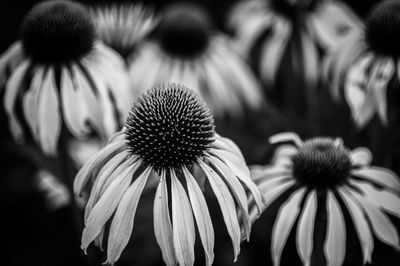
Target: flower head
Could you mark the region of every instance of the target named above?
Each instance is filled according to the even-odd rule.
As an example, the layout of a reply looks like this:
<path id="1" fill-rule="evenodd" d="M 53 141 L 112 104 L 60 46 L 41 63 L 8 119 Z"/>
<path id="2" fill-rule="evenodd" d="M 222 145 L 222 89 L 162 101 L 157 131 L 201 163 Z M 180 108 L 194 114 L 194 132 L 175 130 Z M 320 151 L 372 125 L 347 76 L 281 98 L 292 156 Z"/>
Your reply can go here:
<path id="1" fill-rule="evenodd" d="M 250 178 L 250 173 L 238 148 L 233 142 L 218 135 L 214 130 L 213 118 L 205 104 L 194 92 L 182 85 L 171 83 L 150 89 L 137 100 L 127 118 L 124 130 L 116 134 L 104 148 L 87 161 L 75 179 L 75 193 L 80 194 L 89 184 L 90 194 L 85 213 L 85 227 L 82 238 L 82 248 L 86 249 L 93 240 L 100 247 L 107 240 L 107 263 L 114 263 L 120 256 L 131 236 L 137 205 L 145 187 L 152 187 L 157 184 L 154 200 L 154 230 L 157 241 L 162 251 L 164 261 L 168 265 L 194 265 L 195 220 L 204 249 L 207 265 L 211 265 L 213 261 L 214 233 L 210 215 L 201 187 L 208 181 L 219 203 L 226 226 L 234 247 L 235 259 L 240 250 L 241 232 L 241 225 L 245 236 L 249 237 L 251 223 L 248 215 L 246 190 L 247 188 L 260 208 L 261 196 L 257 188 Z M 236 211 L 236 206 L 241 211 L 240 220 Z M 89 182 L 92 177 L 95 181 Z"/>
<path id="2" fill-rule="evenodd" d="M 193 4 L 179 3 L 168 7 L 162 12 L 162 16 L 157 24 L 148 41 L 138 49 L 138 55 L 130 66 L 130 74 L 132 82 L 140 91 L 144 91 L 149 87 L 168 82 L 182 82 L 198 92 L 205 100 L 214 115 L 239 114 L 246 108 L 258 108 L 262 102 L 262 98 L 257 81 L 246 64 L 234 50 L 227 37 L 221 33 L 217 32 L 209 15 L 205 10 Z"/>
<path id="3" fill-rule="evenodd" d="M 367 19 L 363 32 L 357 34 L 353 34 L 349 37 L 339 46 L 337 51 L 330 56 L 327 60 L 326 69 L 326 76 L 331 85 L 331 93 L 334 99 L 338 100 L 343 94 L 351 110 L 354 121 L 359 128 L 365 127 L 371 120 L 374 116 L 378 116 L 383 125 L 395 124 L 395 118 L 391 120 L 388 114 L 389 97 L 387 97 L 399 89 L 398 82 L 400 78 L 399 73 L 399 64 L 398 60 L 400 53 L 399 45 L 400 45 L 399 33 L 400 19 L 399 13 L 400 7 L 400 2 L 396 1 L 383 1 L 374 8 Z M 343 88 L 343 93 L 339 88 Z"/>
<path id="4" fill-rule="evenodd" d="M 91 14 L 93 18 L 97 33 L 104 43 L 114 49 L 126 59 L 128 59 L 137 48 L 140 43 L 150 32 L 153 29 L 156 22 L 152 9 L 148 8 L 138 2 L 137 4 L 130 4 L 112 5 L 103 7 L 99 7 L 91 10 Z"/>
<path id="5" fill-rule="evenodd" d="M 41 146 L 42 150 L 49 155 L 57 153 L 58 141 L 64 124 L 73 137 L 82 138 L 90 134 L 94 134 L 101 137 L 110 135 L 119 129 L 122 120 L 129 109 L 129 100 L 131 96 L 129 90 L 129 81 L 121 58 L 110 49 L 97 40 L 93 23 L 87 16 L 86 11 L 80 4 L 68 1 L 47 1 L 38 4 L 28 13 L 22 24 L 21 31 L 21 40 L 15 43 L 0 59 L 0 82 L 5 82 L 5 109 L 8 116 L 11 132 L 16 140 L 20 141 L 30 137 Z"/>
<path id="6" fill-rule="evenodd" d="M 283 200 L 273 227 L 271 249 L 274 265 L 279 265 L 283 250 L 291 231 L 297 220 L 296 241 L 298 253 L 304 265 L 310 265 L 314 247 L 315 224 L 317 219 L 316 212 L 326 212 L 326 230 L 323 248 L 327 265 L 342 265 L 345 259 L 346 247 L 346 234 L 345 214 L 349 214 L 357 234 L 362 250 L 363 263 L 371 262 L 371 258 L 373 250 L 373 234 L 381 241 L 399 250 L 400 246 L 398 233 L 386 213 L 393 215 L 400 218 L 400 181 L 394 173 L 386 169 L 370 166 L 371 155 L 368 149 L 358 148 L 352 151 L 343 146 L 341 139 L 321 138 L 315 138 L 303 142 L 298 136 L 292 133 L 281 133 L 270 138 L 272 143 L 287 142 L 292 142 L 296 145 L 282 145 L 276 152 L 271 165 L 254 167 L 251 171 L 253 180 L 257 183 L 264 197 L 265 209 L 273 202 L 279 198 Z"/>

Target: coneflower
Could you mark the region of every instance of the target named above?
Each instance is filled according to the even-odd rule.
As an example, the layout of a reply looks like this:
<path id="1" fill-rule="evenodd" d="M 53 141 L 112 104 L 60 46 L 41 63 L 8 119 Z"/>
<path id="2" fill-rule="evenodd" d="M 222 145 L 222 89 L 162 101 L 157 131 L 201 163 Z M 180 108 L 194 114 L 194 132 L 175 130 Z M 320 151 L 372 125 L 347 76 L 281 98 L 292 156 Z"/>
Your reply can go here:
<path id="1" fill-rule="evenodd" d="M 9 120 L 10 129 L 15 140 L 21 141 L 30 136 L 37 142 L 46 154 L 53 154 L 57 152 L 59 138 L 64 124 L 70 133 L 77 138 L 81 138 L 93 133 L 99 136 L 109 136 L 119 129 L 129 108 L 131 93 L 129 89 L 129 83 L 122 59 L 112 50 L 97 40 L 94 26 L 86 11 L 80 4 L 68 1 L 47 1 L 38 4 L 29 12 L 22 23 L 20 40 L 13 44 L 0 60 L 0 80 L 5 82 L 5 90 L 4 103 Z"/>
<path id="2" fill-rule="evenodd" d="M 279 197 L 284 201 L 279 210 L 272 230 L 271 253 L 274 265 L 279 265 L 290 231 L 295 230 L 297 250 L 303 265 L 312 265 L 315 234 L 314 226 L 317 222 L 317 212 L 326 214 L 326 231 L 323 249 L 327 265 L 342 265 L 344 261 L 346 252 L 353 248 L 346 246 L 347 229 L 344 217 L 346 212 L 350 215 L 361 246 L 363 263 L 371 262 L 374 244 L 374 235 L 381 241 L 399 251 L 400 247 L 398 232 L 388 217 L 387 213 L 400 218 L 400 180 L 394 173 L 387 169 L 369 165 L 372 159 L 369 150 L 365 148 L 358 148 L 351 151 L 343 146 L 341 139 L 321 138 L 315 138 L 303 141 L 296 135 L 292 133 L 281 133 L 270 138 L 271 143 L 290 142 L 295 145 L 284 145 L 278 149 L 271 165 L 253 167 L 251 171 L 253 180 L 257 183 L 264 197 L 265 212 L 269 211 L 268 207 Z"/>
<path id="3" fill-rule="evenodd" d="M 263 98 L 260 92 L 258 82 L 245 62 L 235 51 L 228 37 L 215 29 L 212 20 L 206 10 L 194 4 L 180 3 L 168 7 L 161 12 L 161 18 L 150 38 L 138 51 L 137 56 L 130 67 L 130 74 L 132 82 L 137 89 L 143 91 L 152 86 L 166 82 L 181 82 L 199 93 L 204 99 L 215 116 L 222 116 L 229 114 L 235 116 L 242 113 L 245 108 L 258 109 L 263 102 Z"/>
<path id="4" fill-rule="evenodd" d="M 114 4 L 91 9 L 91 13 L 96 29 L 98 35 L 103 42 L 115 50 L 127 61 L 144 39 L 154 27 L 156 23 L 156 20 L 152 9 L 140 3 L 132 4 L 125 3 L 123 4 Z"/>
<path id="5" fill-rule="evenodd" d="M 372 11 L 366 21 L 364 31 L 359 34 L 354 34 L 345 41 L 339 48 L 336 53 L 332 54 L 327 61 L 327 71 L 326 75 L 331 84 L 332 94 L 335 99 L 344 96 L 351 110 L 353 118 L 358 128 L 364 128 L 376 115 L 383 125 L 396 124 L 399 120 L 396 114 L 388 115 L 388 102 L 397 111 L 400 74 L 400 63 L 398 59 L 400 55 L 400 41 L 399 37 L 400 31 L 400 1 L 385 1 L 378 4 Z"/>
<path id="6" fill-rule="evenodd" d="M 194 265 L 195 221 L 204 250 L 207 265 L 211 265 L 214 258 L 214 231 L 209 211 L 201 188 L 206 181 L 212 189 L 218 201 L 227 230 L 233 244 L 235 261 L 240 250 L 241 228 L 248 239 L 250 232 L 250 223 L 246 190 L 255 198 L 258 208 L 262 206 L 259 190 L 251 180 L 250 173 L 238 148 L 233 142 L 215 133 L 213 118 L 204 102 L 191 90 L 182 85 L 171 83 L 150 89 L 135 102 L 127 119 L 123 130 L 115 135 L 104 148 L 87 161 L 75 179 L 75 194 L 81 194 L 87 187 L 91 191 L 85 212 L 85 227 L 82 237 L 82 249 L 86 250 L 90 243 L 94 241 L 96 245 L 102 247 L 103 242 L 107 242 L 107 262 L 112 264 L 117 261 L 128 242 L 132 233 L 136 209 L 144 188 L 157 185 L 154 201 L 154 232 L 166 265 Z M 240 209 L 240 219 L 235 209 Z"/>

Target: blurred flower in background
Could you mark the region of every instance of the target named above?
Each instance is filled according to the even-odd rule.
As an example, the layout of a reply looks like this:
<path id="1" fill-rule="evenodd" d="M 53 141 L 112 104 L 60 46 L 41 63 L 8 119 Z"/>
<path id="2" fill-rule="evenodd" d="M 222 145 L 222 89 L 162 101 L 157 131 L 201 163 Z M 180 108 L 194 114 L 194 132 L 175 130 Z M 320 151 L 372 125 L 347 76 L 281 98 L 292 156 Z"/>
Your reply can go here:
<path id="1" fill-rule="evenodd" d="M 130 74 L 133 86 L 140 91 L 144 91 L 148 88 L 166 82 L 181 82 L 199 93 L 204 99 L 214 115 L 218 116 L 231 115 L 235 116 L 241 114 L 245 108 L 256 109 L 264 102 L 261 94 L 258 82 L 245 62 L 234 50 L 228 37 L 214 28 L 212 20 L 207 11 L 192 3 L 178 3 L 167 7 L 162 11 L 160 20 L 150 38 L 138 49 L 137 56 L 130 66 Z"/>
<path id="2" fill-rule="evenodd" d="M 250 177 L 250 173 L 240 151 L 233 142 L 215 133 L 213 119 L 205 103 L 191 90 L 180 84 L 171 83 L 150 89 L 138 99 L 132 108 L 125 125 L 124 130 L 116 134 L 103 149 L 90 158 L 79 172 L 75 180 L 75 194 L 82 194 L 88 186 L 90 194 L 85 213 L 85 227 L 82 237 L 82 249 L 86 250 L 93 240 L 97 246 L 103 247 L 103 241 L 107 241 L 107 262 L 112 264 L 117 261 L 131 237 L 137 206 L 145 188 L 157 188 L 154 198 L 154 232 L 158 243 L 162 251 L 164 262 L 168 265 L 194 265 L 195 219 L 208 266 L 214 261 L 214 230 L 207 204 L 202 189 L 206 183 L 210 185 L 218 201 L 227 230 L 233 244 L 235 261 L 240 251 L 240 244 L 242 237 L 249 238 L 251 227 L 248 211 L 247 188 L 255 199 L 258 210 L 262 205 L 260 192 Z"/>
<path id="3" fill-rule="evenodd" d="M 249 0 L 239 2 L 231 11 L 228 22 L 228 27 L 234 30 L 237 48 L 252 62 L 253 67 L 265 86 L 267 97 L 280 108 L 310 118 L 315 115 L 318 100 L 317 89 L 321 76 L 321 61 L 323 56 L 335 49 L 342 39 L 351 32 L 359 30 L 361 23 L 346 5 L 337 1 L 317 0 Z"/>
<path id="4" fill-rule="evenodd" d="M 156 23 L 155 15 L 152 9 L 140 3 L 125 3 L 117 4 L 115 3 L 110 5 L 95 7 L 97 8 L 91 8 L 91 13 L 99 38 L 107 45 L 115 50 L 127 61 L 141 42 L 154 27 Z"/>
<path id="5" fill-rule="evenodd" d="M 351 110 L 354 121 L 359 128 L 363 128 L 371 121 L 374 116 L 378 116 L 383 125 L 390 123 L 398 124 L 398 108 L 399 100 L 396 100 L 400 94 L 395 92 L 400 89 L 400 63 L 398 59 L 400 52 L 400 1 L 383 1 L 374 8 L 368 17 L 364 27 L 364 31 L 350 36 L 342 44 L 335 53 L 331 55 L 327 61 L 327 76 L 331 83 L 332 95 L 337 100 L 344 96 Z M 390 115 L 388 112 L 388 102 L 392 102 L 394 110 Z M 393 100 L 389 100 L 391 95 Z"/>
<path id="6" fill-rule="evenodd" d="M 92 22 L 87 15 L 87 10 L 78 3 L 66 1 L 47 1 L 36 5 L 26 16 L 21 26 L 21 40 L 12 45 L 0 60 L 0 72 L 1 80 L 6 81 L 5 87 L 4 106 L 9 119 L 9 126 L 14 139 L 19 142 L 32 135 L 33 140 L 40 145 L 44 153 L 53 155 L 57 153 L 58 143 L 64 124 L 73 137 L 80 139 L 92 134 L 102 137 L 109 136 L 118 130 L 129 109 L 130 101 L 133 97 L 129 89 L 129 83 L 122 59 L 112 50 L 97 40 L 96 33 Z"/>
<path id="7" fill-rule="evenodd" d="M 279 265 L 283 251 L 292 228 L 297 220 L 296 239 L 297 250 L 303 265 L 322 264 L 313 260 L 314 254 L 313 249 L 323 245 L 323 251 L 325 255 L 326 265 L 343 265 L 346 252 L 353 251 L 353 247 L 346 246 L 346 238 L 349 234 L 348 227 L 345 222 L 345 212 L 350 215 L 362 249 L 362 264 L 371 263 L 374 244 L 374 235 L 381 241 L 399 251 L 400 247 L 398 232 L 386 213 L 400 218 L 400 180 L 394 173 L 387 169 L 369 165 L 372 159 L 371 153 L 365 148 L 358 148 L 351 151 L 344 147 L 341 139 L 321 138 L 314 138 L 303 142 L 295 133 L 283 133 L 270 137 L 271 143 L 291 142 L 295 145 L 283 145 L 277 149 L 271 164 L 266 166 L 255 166 L 251 170 L 253 180 L 257 183 L 264 197 L 265 209 L 277 199 L 285 195 L 273 226 L 271 248 L 274 265 Z M 314 243 L 319 230 L 326 230 L 324 243 Z M 324 226 L 316 226 L 322 222 L 327 224 Z"/>

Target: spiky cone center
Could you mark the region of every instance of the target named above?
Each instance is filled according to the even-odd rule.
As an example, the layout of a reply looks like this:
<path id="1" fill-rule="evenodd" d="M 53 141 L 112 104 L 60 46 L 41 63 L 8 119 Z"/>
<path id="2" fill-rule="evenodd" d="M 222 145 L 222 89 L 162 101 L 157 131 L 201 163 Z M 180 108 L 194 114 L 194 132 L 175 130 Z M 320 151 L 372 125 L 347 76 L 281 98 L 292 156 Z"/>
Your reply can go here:
<path id="1" fill-rule="evenodd" d="M 316 138 L 305 142 L 299 149 L 298 153 L 292 157 L 293 165 L 293 176 L 301 183 L 312 188 L 323 189 L 332 188 L 346 182 L 351 173 L 352 165 L 350 155 L 350 151 L 339 142 L 328 138 Z"/>
<path id="2" fill-rule="evenodd" d="M 269 0 L 272 8 L 274 11 L 282 15 L 290 18 L 294 18 L 303 13 L 306 13 L 314 11 L 322 1 L 323 0 Z"/>
<path id="3" fill-rule="evenodd" d="M 21 37 L 24 50 L 27 55 L 33 58 L 36 62 L 45 63 L 63 63 L 78 60 L 89 53 L 93 48 L 96 36 L 95 29 L 86 9 L 80 4 L 70 1 L 56 0 L 58 1 L 48 1 L 42 2 L 33 7 L 29 12 L 22 23 L 21 30 Z"/>
<path id="4" fill-rule="evenodd" d="M 400 1 L 385 1 L 378 4 L 372 11 L 368 17 L 366 22 L 365 33 L 365 38 L 368 45 L 371 50 L 378 54 L 386 56 L 392 56 L 396 57 L 400 56 Z"/>
<path id="5" fill-rule="evenodd" d="M 194 57 L 203 53 L 207 48 L 209 43 L 212 26 L 211 18 L 209 16 L 206 11 L 193 4 L 176 4 L 166 9 L 163 17 L 155 30 L 155 36 L 159 41 L 164 51 L 174 56 L 183 57 Z"/>
<path id="6" fill-rule="evenodd" d="M 165 169 L 179 169 L 183 166 L 189 167 L 196 163 L 200 157 L 204 156 L 214 140 L 214 122 L 209 110 L 203 101 L 191 90 L 180 84 L 171 83 L 155 87 L 150 89 L 135 102 L 128 116 L 125 126 L 125 138 L 132 153 L 139 156 L 146 163 L 158 171 Z"/>

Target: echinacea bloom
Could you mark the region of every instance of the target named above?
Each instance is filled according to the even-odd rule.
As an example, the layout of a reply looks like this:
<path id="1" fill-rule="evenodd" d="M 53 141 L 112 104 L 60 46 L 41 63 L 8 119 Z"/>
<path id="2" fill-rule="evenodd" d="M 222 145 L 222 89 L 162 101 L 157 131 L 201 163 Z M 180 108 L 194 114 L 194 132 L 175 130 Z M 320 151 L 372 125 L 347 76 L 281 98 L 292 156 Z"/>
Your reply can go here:
<path id="1" fill-rule="evenodd" d="M 339 99 L 343 94 L 351 110 L 354 121 L 359 128 L 365 127 L 376 114 L 384 126 L 392 122 L 388 116 L 388 103 L 390 100 L 390 94 L 394 94 L 399 90 L 400 72 L 400 63 L 399 59 L 400 51 L 400 41 L 399 37 L 400 31 L 400 1 L 383 1 L 374 8 L 367 19 L 365 24 L 364 31 L 358 34 L 353 34 L 338 48 L 337 52 L 331 55 L 327 61 L 327 71 L 326 75 L 331 84 L 332 95 L 335 99 Z M 392 95 L 395 100 L 399 95 Z M 397 106 L 397 101 L 393 104 Z"/>
<path id="2" fill-rule="evenodd" d="M 284 197 L 277 215 L 272 231 L 271 253 L 274 265 L 279 265 L 284 247 L 291 231 L 295 229 L 295 236 L 298 254 L 304 265 L 310 265 L 314 247 L 316 214 L 322 210 L 326 213 L 326 232 L 323 247 L 327 265 L 342 265 L 347 251 L 352 247 L 346 247 L 347 228 L 345 222 L 345 212 L 350 216 L 359 240 L 362 251 L 362 260 L 364 264 L 371 261 L 374 244 L 374 235 L 381 241 L 397 250 L 400 249 L 398 233 L 386 213 L 400 218 L 400 180 L 394 173 L 387 169 L 368 165 L 372 160 L 370 151 L 365 148 L 358 148 L 351 151 L 343 146 L 341 139 L 321 138 L 314 138 L 303 142 L 298 136 L 292 133 L 283 133 L 270 137 L 271 143 L 291 142 L 295 145 L 284 145 L 278 149 L 271 165 L 254 167 L 251 171 L 253 180 L 257 183 L 264 197 L 265 208 L 284 194 L 289 195 Z"/>
<path id="3" fill-rule="evenodd" d="M 91 14 L 99 37 L 104 43 L 115 50 L 128 61 L 129 57 L 152 29 L 153 29 L 156 22 L 153 10 L 139 3 L 133 4 L 123 3 L 125 4 L 115 4 L 107 6 L 98 7 L 91 10 Z"/>
<path id="4" fill-rule="evenodd" d="M 20 142 L 30 136 L 39 144 L 44 152 L 48 154 L 53 154 L 57 153 L 58 141 L 64 124 L 71 134 L 78 139 L 94 133 L 101 137 L 109 136 L 119 130 L 125 115 L 129 110 L 131 95 L 129 88 L 129 82 L 123 61 L 115 52 L 97 40 L 93 23 L 87 16 L 87 12 L 80 4 L 68 1 L 47 1 L 38 4 L 28 13 L 22 24 L 21 31 L 21 40 L 12 45 L 0 60 L 0 80 L 6 81 L 4 101 L 5 109 L 9 119 L 9 125 L 14 139 Z"/>
<path id="5" fill-rule="evenodd" d="M 326 0 L 245 0 L 238 3 L 231 11 L 228 22 L 228 27 L 234 30 L 236 41 L 239 51 L 248 58 L 270 94 L 270 99 L 280 105 L 290 105 L 290 97 L 294 97 L 296 102 L 305 101 L 304 107 L 300 107 L 300 111 L 310 105 L 321 76 L 321 65 L 323 56 L 335 49 L 342 39 L 350 32 L 359 30 L 361 23 L 355 15 L 341 2 Z M 282 86 L 278 73 L 282 70 L 285 74 L 281 78 L 287 80 L 296 80 L 287 88 Z M 293 83 L 301 85 L 299 89 L 294 87 Z M 282 68 L 286 65 L 290 70 Z"/>
<path id="6" fill-rule="evenodd" d="M 228 114 L 239 115 L 244 108 L 257 109 L 263 103 L 263 99 L 258 82 L 245 62 L 234 50 L 228 37 L 214 28 L 210 17 L 206 11 L 200 7 L 193 4 L 180 3 L 167 7 L 162 13 L 162 17 L 149 38 L 138 50 L 137 54 L 130 67 L 130 76 L 133 84 L 138 90 L 143 91 L 150 87 L 167 82 L 179 82 L 187 85 L 201 95 L 214 115 L 221 116 Z"/>
<path id="7" fill-rule="evenodd" d="M 207 266 L 213 263 L 214 231 L 206 201 L 201 189 L 207 180 L 218 201 L 227 230 L 233 244 L 235 260 L 240 251 L 241 228 L 245 237 L 249 237 L 251 226 L 248 213 L 247 188 L 255 199 L 259 210 L 262 205 L 260 192 L 257 187 L 251 180 L 250 173 L 238 148 L 231 140 L 222 137 L 215 133 L 213 119 L 205 103 L 191 90 L 182 85 L 171 83 L 151 88 L 135 102 L 125 124 L 124 130 L 116 134 L 103 149 L 88 160 L 76 177 L 74 187 L 76 194 L 81 194 L 89 183 L 90 193 L 85 212 L 85 226 L 82 237 L 82 249 L 86 250 L 90 243 L 94 241 L 96 245 L 102 247 L 103 241 L 107 241 L 107 262 L 112 264 L 117 261 L 128 242 L 132 233 L 136 209 L 144 188 L 157 185 L 154 201 L 154 232 L 166 265 L 194 265 L 195 220 L 205 254 Z M 236 208 L 240 211 L 238 215 Z"/>

